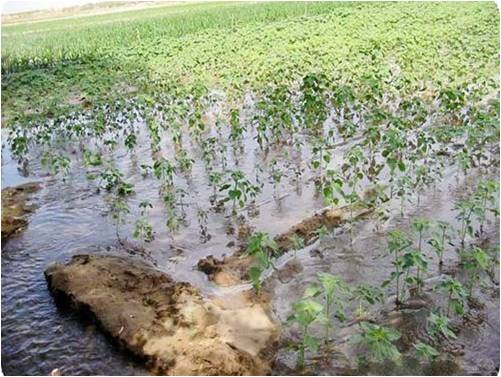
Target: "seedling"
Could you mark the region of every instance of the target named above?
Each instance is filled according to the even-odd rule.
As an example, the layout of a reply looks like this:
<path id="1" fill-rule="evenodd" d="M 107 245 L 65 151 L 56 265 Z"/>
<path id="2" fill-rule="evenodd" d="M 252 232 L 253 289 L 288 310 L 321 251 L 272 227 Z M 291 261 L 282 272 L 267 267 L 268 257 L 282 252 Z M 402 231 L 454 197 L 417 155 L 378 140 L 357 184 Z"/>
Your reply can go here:
<path id="1" fill-rule="evenodd" d="M 322 126 L 328 115 L 328 109 L 325 102 L 325 96 L 327 92 L 327 78 L 325 74 L 309 73 L 303 79 L 300 90 L 302 94 L 301 101 L 303 119 L 306 127 L 317 131 Z"/>
<path id="2" fill-rule="evenodd" d="M 316 236 L 319 240 L 323 240 L 324 238 L 328 236 L 329 232 L 326 226 L 324 225 L 322 225 L 322 226 L 315 230 L 314 232 Z"/>
<path id="3" fill-rule="evenodd" d="M 84 164 L 87 166 L 93 166 L 91 167 L 100 166 L 102 163 L 102 157 L 100 153 L 92 153 L 90 150 L 84 149 L 83 154 L 84 160 Z"/>
<path id="4" fill-rule="evenodd" d="M 131 194 L 134 192 L 132 184 L 128 183 L 123 179 L 123 175 L 118 169 L 114 168 L 107 168 L 101 173 L 100 178 L 100 187 L 104 189 L 109 192 L 114 192 L 120 196 L 126 196 Z"/>
<path id="5" fill-rule="evenodd" d="M 437 358 L 440 354 L 440 352 L 438 351 L 433 347 L 427 344 L 422 342 L 418 342 L 418 343 L 413 344 L 414 349 L 418 358 L 418 359 L 426 361 L 431 361 Z"/>
<path id="6" fill-rule="evenodd" d="M 202 243 L 206 243 L 209 239 L 210 240 L 211 236 L 208 231 L 208 216 L 207 211 L 204 210 L 200 208 L 198 208 L 197 213 L 197 219 L 199 224 L 200 232 L 200 236 Z"/>
<path id="7" fill-rule="evenodd" d="M 294 252 L 294 256 L 296 259 L 297 254 L 297 250 L 304 248 L 305 244 L 304 239 L 300 236 L 295 233 L 289 237 L 289 240 L 290 246 Z"/>
<path id="8" fill-rule="evenodd" d="M 305 297 L 316 297 L 317 295 L 321 295 L 323 300 L 323 316 L 322 321 L 324 324 L 325 335 L 324 340 L 325 344 L 329 343 L 330 335 L 330 330 L 332 327 L 332 321 L 331 317 L 334 312 L 340 320 L 345 320 L 343 300 L 348 292 L 349 289 L 346 283 L 338 277 L 328 273 L 318 273 L 318 277 L 321 285 L 314 285 L 308 288 L 305 293 Z"/>
<path id="9" fill-rule="evenodd" d="M 487 211 L 492 211 L 496 216 L 500 213 L 497 207 L 497 203 L 499 188 L 499 183 L 494 180 L 487 179 L 480 182 L 475 193 L 475 196 L 478 201 L 479 205 L 478 211 L 475 213 L 476 217 L 480 224 L 480 234 L 482 234 L 484 229 L 483 229 L 486 218 Z"/>
<path id="10" fill-rule="evenodd" d="M 140 218 L 136 221 L 133 236 L 136 239 L 140 239 L 147 243 L 152 242 L 154 238 L 153 229 L 152 225 L 147 221 L 147 214 L 148 210 L 152 208 L 152 205 L 150 201 L 146 200 L 139 203 L 140 211 Z"/>
<path id="11" fill-rule="evenodd" d="M 154 162 L 153 167 L 153 175 L 164 184 L 171 186 L 174 184 L 174 177 L 176 170 L 174 166 L 166 159 L 162 157 Z"/>
<path id="12" fill-rule="evenodd" d="M 64 176 L 69 173 L 71 164 L 71 160 L 67 157 L 61 154 L 55 154 L 51 152 L 46 152 L 43 156 L 41 160 L 42 165 L 48 166 L 52 174 L 56 175 L 60 173 Z"/>
<path id="13" fill-rule="evenodd" d="M 125 216 L 131 212 L 124 199 L 118 196 L 112 201 L 110 214 L 116 226 L 116 234 L 117 238 L 121 243 L 121 239 L 119 233 L 119 229 L 120 225 L 125 224 Z"/>
<path id="14" fill-rule="evenodd" d="M 124 144 L 127 149 L 129 153 L 132 153 L 137 143 L 137 138 L 134 132 L 129 132 L 131 133 L 128 133 L 124 141 Z"/>
<path id="15" fill-rule="evenodd" d="M 209 182 L 213 189 L 213 199 L 215 200 L 217 196 L 217 189 L 220 184 L 221 186 L 223 176 L 221 172 L 213 171 L 209 174 Z"/>
<path id="16" fill-rule="evenodd" d="M 437 230 L 432 233 L 432 238 L 428 242 L 432 247 L 434 251 L 437 254 L 439 267 L 440 269 L 443 265 L 443 256 L 445 249 L 445 242 L 447 234 L 447 231 L 450 225 L 446 222 L 442 221 L 436 221 L 436 228 Z"/>
<path id="17" fill-rule="evenodd" d="M 231 109 L 230 112 L 230 139 L 234 142 L 239 142 L 242 138 L 243 134 L 245 131 L 245 127 L 241 125 L 240 120 L 239 110 L 237 109 Z"/>
<path id="18" fill-rule="evenodd" d="M 259 190 L 258 187 L 253 185 L 250 181 L 245 178 L 245 175 L 242 171 L 236 170 L 230 174 L 231 181 L 227 183 L 220 187 L 219 191 L 227 191 L 227 196 L 224 201 L 232 201 L 232 213 L 236 214 L 236 208 L 237 203 L 240 208 L 244 207 L 249 200 L 253 200 L 256 196 Z"/>
<path id="19" fill-rule="evenodd" d="M 438 314 L 432 312 L 427 319 L 427 328 L 429 335 L 438 340 L 440 336 L 444 337 L 448 339 L 456 339 L 456 334 L 450 329 L 449 324 L 449 319 L 446 315 Z"/>
<path id="20" fill-rule="evenodd" d="M 461 245 L 461 251 L 464 251 L 465 245 L 465 239 L 467 235 L 473 236 L 472 217 L 474 213 L 478 213 L 480 209 L 479 205 L 477 201 L 470 198 L 466 198 L 455 203 L 454 209 L 458 212 L 457 219 L 461 221 L 461 226 L 459 232 L 460 239 Z"/>
<path id="21" fill-rule="evenodd" d="M 387 360 L 396 360 L 400 357 L 400 353 L 393 343 L 400 338 L 400 333 L 395 329 L 365 322 L 360 322 L 361 333 L 355 337 L 355 341 L 366 348 L 368 350 L 370 359 L 375 361 L 381 363 Z"/>
<path id="22" fill-rule="evenodd" d="M 402 268 L 405 274 L 405 281 L 408 286 L 413 287 L 409 289 L 411 296 L 421 293 L 420 292 L 423 284 L 423 280 L 420 273 L 427 270 L 427 262 L 424 257 L 424 256 L 420 251 L 416 249 L 412 249 L 404 254 L 402 258 L 403 263 Z M 410 275 L 414 267 L 416 271 L 414 276 Z"/>
<path id="23" fill-rule="evenodd" d="M 309 331 L 311 325 L 320 318 L 323 309 L 322 305 L 313 300 L 305 298 L 297 302 L 292 305 L 293 313 L 287 320 L 287 324 L 291 325 L 296 324 L 298 325 L 302 332 L 302 338 L 301 342 L 298 346 L 298 350 L 299 352 L 297 362 L 298 368 L 303 369 L 305 364 L 305 351 L 309 350 L 315 354 L 319 348 L 319 342 Z"/>
<path id="24" fill-rule="evenodd" d="M 464 251 L 461 255 L 461 263 L 467 274 L 466 286 L 468 290 L 468 296 L 472 298 L 473 291 L 476 287 L 484 282 L 483 277 L 484 274 L 490 275 L 492 267 L 496 264 L 491 256 L 484 250 L 478 247 L 473 247 L 472 249 Z"/>
<path id="25" fill-rule="evenodd" d="M 426 219 L 422 218 L 417 218 L 412 221 L 411 226 L 412 230 L 418 234 L 417 255 L 412 254 L 410 259 L 408 258 L 417 269 L 416 278 L 417 289 L 418 293 L 420 292 L 423 284 L 420 274 L 421 270 L 426 270 L 427 266 L 427 263 L 423 257 L 422 252 L 423 254 L 422 246 L 423 236 L 430 227 L 430 221 Z"/>
<path id="26" fill-rule="evenodd" d="M 194 160 L 190 157 L 189 156 L 186 150 L 182 149 L 180 149 L 176 154 L 176 159 L 177 165 L 180 171 L 187 174 L 191 173 L 192 168 L 194 163 Z"/>
<path id="27" fill-rule="evenodd" d="M 372 286 L 365 284 L 361 284 L 355 288 L 352 293 L 352 300 L 358 301 L 358 307 L 356 310 L 356 315 L 357 319 L 361 320 L 367 316 L 367 309 L 363 304 L 373 305 L 377 303 L 383 303 L 384 297 L 384 292 L 378 287 Z"/>
<path id="28" fill-rule="evenodd" d="M 464 315 L 464 302 L 467 296 L 465 291 L 463 287 L 460 282 L 450 277 L 443 281 L 438 285 L 438 289 L 443 291 L 447 293 L 447 310 L 446 314 L 449 318 L 451 307 L 456 315 Z"/>
<path id="29" fill-rule="evenodd" d="M 396 284 L 396 296 L 395 303 L 398 307 L 402 302 L 402 294 L 400 284 L 400 278 L 403 273 L 404 267 L 404 262 L 402 253 L 409 248 L 412 243 L 407 235 L 398 230 L 394 230 L 388 233 L 388 238 L 387 242 L 388 248 L 388 253 L 393 256 L 393 262 L 394 270 L 391 274 L 389 279 L 383 282 L 382 287 L 386 287 L 391 281 L 395 280 Z"/>
<path id="30" fill-rule="evenodd" d="M 272 180 L 274 189 L 274 195 L 277 200 L 279 196 L 280 187 L 280 183 L 284 174 L 283 172 L 278 165 L 277 161 L 275 159 L 271 164 L 270 172 L 270 176 Z"/>
<path id="31" fill-rule="evenodd" d="M 352 191 L 348 194 L 344 192 L 344 201 L 349 204 L 350 211 L 350 215 L 348 223 L 349 228 L 350 242 L 351 246 L 353 243 L 353 212 L 354 204 L 361 200 L 357 192 L 359 182 L 364 178 L 363 166 L 366 161 L 366 158 L 363 151 L 360 146 L 355 146 L 346 153 L 344 157 L 344 163 L 342 167 L 342 171 L 346 178 L 345 182 Z"/>
<path id="32" fill-rule="evenodd" d="M 261 232 L 257 232 L 249 237 L 247 244 L 246 253 L 255 256 L 256 264 L 249 269 L 249 276 L 256 293 L 259 294 L 261 289 L 261 276 L 264 271 L 270 267 L 273 267 L 270 257 L 274 255 L 278 250 L 278 246 L 274 240 L 270 238 L 268 234 Z"/>

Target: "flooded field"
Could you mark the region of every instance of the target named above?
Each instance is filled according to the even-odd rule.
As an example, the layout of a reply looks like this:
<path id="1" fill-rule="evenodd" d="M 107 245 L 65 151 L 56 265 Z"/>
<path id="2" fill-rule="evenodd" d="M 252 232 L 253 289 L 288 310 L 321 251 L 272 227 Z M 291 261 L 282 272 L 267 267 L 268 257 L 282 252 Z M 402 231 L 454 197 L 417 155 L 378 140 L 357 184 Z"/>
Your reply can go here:
<path id="1" fill-rule="evenodd" d="M 499 369 L 499 71 L 497 29 L 499 19 L 492 6 L 468 4 L 465 9 L 444 4 L 373 5 L 307 4 L 222 4 L 172 6 L 156 19 L 148 10 L 134 16 L 138 29 L 118 24 L 120 17 L 110 17 L 109 26 L 97 31 L 81 20 L 92 31 L 82 49 L 59 51 L 52 41 L 74 46 L 72 36 L 58 37 L 58 22 L 39 23 L 40 34 L 22 37 L 48 47 L 42 51 L 13 43 L 24 34 L 22 25 L 10 26 L 3 58 L 2 153 L 2 371 L 8 375 L 146 375 L 150 374 L 395 375 L 495 375 Z M 99 42 L 117 54 L 109 61 Z M 252 57 L 243 52 L 250 43 L 258 50 Z M 422 39 L 423 26 L 435 23 L 445 26 L 430 28 Z M 134 51 L 122 50 L 122 42 L 133 43 Z M 277 47 L 265 58 L 270 42 Z M 429 73 L 430 60 L 436 63 L 436 71 Z M 58 85 L 43 84 L 51 76 Z M 391 32 L 398 25 L 405 33 Z"/>

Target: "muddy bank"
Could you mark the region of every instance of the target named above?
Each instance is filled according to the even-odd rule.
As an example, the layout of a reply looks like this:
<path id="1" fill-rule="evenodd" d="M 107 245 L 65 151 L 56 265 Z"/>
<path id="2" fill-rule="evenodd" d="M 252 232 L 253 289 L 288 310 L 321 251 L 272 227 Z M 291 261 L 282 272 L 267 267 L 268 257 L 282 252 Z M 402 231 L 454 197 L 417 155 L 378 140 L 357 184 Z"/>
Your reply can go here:
<path id="1" fill-rule="evenodd" d="M 77 255 L 67 264 L 54 264 L 47 269 L 45 274 L 49 288 L 57 300 L 68 304 L 77 311 L 96 320 L 100 327 L 120 345 L 147 362 L 153 372 L 171 375 L 261 375 L 271 373 L 267 352 L 278 335 L 277 327 L 262 304 L 252 302 L 245 294 L 223 299 L 204 299 L 194 287 L 187 283 L 174 282 L 169 276 L 140 261 L 117 256 L 89 255 Z"/>
<path id="2" fill-rule="evenodd" d="M 37 207 L 33 204 L 28 203 L 30 195 L 40 190 L 41 184 L 36 182 L 23 184 L 15 187 L 9 187 L 1 190 L 1 196 L 2 217 L 1 222 L 1 239 L 4 241 L 22 231 L 28 225 L 28 215 Z"/>
<path id="3" fill-rule="evenodd" d="M 338 208 L 326 208 L 305 219 L 293 226 L 287 231 L 274 237 L 278 247 L 277 256 L 283 254 L 292 249 L 292 237 L 297 236 L 301 238 L 306 246 L 318 239 L 317 231 L 322 227 L 326 227 L 329 231 L 336 227 L 341 225 L 351 219 L 355 221 L 369 214 L 373 208 L 360 204 L 350 206 L 346 206 Z M 245 245 L 243 245 L 233 254 L 218 260 L 212 254 L 200 260 L 197 265 L 198 269 L 206 274 L 210 280 L 221 286 L 228 286 L 238 284 L 248 279 L 248 273 L 249 267 L 254 263 L 255 257 L 245 254 Z"/>

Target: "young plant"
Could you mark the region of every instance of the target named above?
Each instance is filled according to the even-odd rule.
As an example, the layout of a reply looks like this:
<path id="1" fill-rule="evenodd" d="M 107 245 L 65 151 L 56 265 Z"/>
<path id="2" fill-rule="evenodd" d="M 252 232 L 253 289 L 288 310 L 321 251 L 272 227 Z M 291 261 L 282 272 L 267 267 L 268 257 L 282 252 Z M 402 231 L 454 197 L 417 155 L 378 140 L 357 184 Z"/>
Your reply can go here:
<path id="1" fill-rule="evenodd" d="M 140 218 L 136 220 L 133 236 L 136 239 L 140 239 L 148 243 L 154 240 L 153 228 L 152 226 L 147 220 L 147 214 L 148 210 L 152 208 L 151 201 L 146 200 L 139 203 L 140 211 Z"/>
<path id="2" fill-rule="evenodd" d="M 180 149 L 176 155 L 176 159 L 177 165 L 180 171 L 186 174 L 190 174 L 194 163 L 194 160 L 190 157 L 189 156 L 187 151 L 183 149 Z"/>
<path id="3" fill-rule="evenodd" d="M 438 285 L 438 289 L 443 291 L 447 293 L 447 309 L 446 314 L 449 318 L 451 307 L 456 315 L 464 315 L 464 306 L 466 297 L 466 293 L 463 287 L 460 282 L 454 279 L 449 277 L 447 280 L 443 281 Z"/>
<path id="4" fill-rule="evenodd" d="M 259 188 L 251 183 L 245 176 L 243 172 L 239 170 L 234 170 L 230 176 L 232 181 L 223 185 L 218 191 L 227 191 L 227 196 L 224 201 L 232 201 L 232 213 L 236 215 L 236 207 L 237 203 L 240 208 L 244 207 L 249 200 L 253 200 L 256 196 L 259 191 Z"/>
<path id="5" fill-rule="evenodd" d="M 100 182 L 99 186 L 109 192 L 113 192 L 120 196 L 126 196 L 131 194 L 134 192 L 133 185 L 127 182 L 123 179 L 123 175 L 118 169 L 112 168 L 107 168 L 101 173 L 100 178 Z"/>
<path id="6" fill-rule="evenodd" d="M 360 323 L 361 332 L 355 339 L 357 343 L 358 343 L 368 349 L 370 359 L 375 361 L 381 363 L 387 360 L 395 360 L 400 357 L 400 353 L 393 343 L 400 338 L 400 333 L 395 329 L 365 322 Z"/>
<path id="7" fill-rule="evenodd" d="M 292 305 L 293 311 L 292 315 L 288 317 L 287 324 L 292 325 L 296 324 L 302 330 L 302 339 L 298 346 L 298 350 L 299 352 L 297 362 L 298 368 L 303 369 L 305 364 L 305 351 L 309 350 L 315 354 L 319 348 L 319 342 L 309 331 L 311 325 L 321 317 L 323 308 L 322 305 L 315 301 L 307 298 L 304 298 Z"/>
<path id="8" fill-rule="evenodd" d="M 421 276 L 421 272 L 427 271 L 427 262 L 423 254 L 417 249 L 411 249 L 403 255 L 402 260 L 403 261 L 402 268 L 405 273 L 405 282 L 409 287 L 409 292 L 412 297 L 416 294 L 419 294 L 423 285 L 423 280 Z M 415 275 L 411 275 L 412 269 L 415 269 Z"/>
<path id="9" fill-rule="evenodd" d="M 361 320 L 367 316 L 367 309 L 364 305 L 365 302 L 368 305 L 373 305 L 377 303 L 383 303 L 384 297 L 384 292 L 378 287 L 365 284 L 361 284 L 352 291 L 352 300 L 359 302 L 356 311 L 356 315 L 357 319 Z"/>
<path id="10" fill-rule="evenodd" d="M 388 248 L 388 254 L 392 255 L 393 259 L 392 263 L 394 267 L 394 270 L 391 274 L 389 279 L 383 282 L 382 287 L 385 287 L 391 283 L 394 279 L 396 283 L 396 296 L 395 303 L 398 307 L 402 302 L 402 295 L 400 283 L 400 278 L 403 273 L 404 263 L 403 257 L 402 253 L 409 248 L 412 243 L 408 237 L 398 229 L 392 231 L 388 233 L 388 238 L 387 242 Z"/>
<path id="11" fill-rule="evenodd" d="M 174 182 L 174 177 L 176 170 L 174 166 L 166 159 L 162 157 L 162 158 L 156 160 L 153 165 L 153 174 L 156 179 L 160 180 L 162 184 L 165 184 L 169 186 L 173 186 Z"/>
<path id="12" fill-rule="evenodd" d="M 422 342 L 412 344 L 416 353 L 417 358 L 421 360 L 428 361 L 434 360 L 434 359 L 440 355 L 440 352 L 438 351 L 433 347 L 427 344 Z"/>
<path id="13" fill-rule="evenodd" d="M 204 210 L 200 208 L 198 208 L 197 213 L 197 219 L 199 224 L 200 232 L 200 236 L 202 243 L 205 243 L 210 240 L 211 236 L 208 231 L 208 216 L 207 211 Z"/>
<path id="14" fill-rule="evenodd" d="M 323 240 L 324 238 L 328 236 L 329 232 L 329 231 L 325 225 L 322 225 L 314 231 L 314 232 L 316 236 L 319 240 Z"/>
<path id="15" fill-rule="evenodd" d="M 295 233 L 289 237 L 289 241 L 291 249 L 294 250 L 294 256 L 296 259 L 297 254 L 297 250 L 304 248 L 305 244 L 304 239 L 300 236 Z"/>
<path id="16" fill-rule="evenodd" d="M 346 179 L 345 181 L 351 190 L 349 194 L 345 193 L 344 198 L 350 209 L 350 216 L 348 221 L 350 238 L 350 244 L 353 245 L 353 211 L 355 204 L 361 200 L 357 192 L 359 182 L 364 178 L 363 166 L 367 160 L 363 150 L 360 146 L 355 146 L 346 153 L 344 157 L 344 163 L 342 167 L 342 171 Z"/>
<path id="17" fill-rule="evenodd" d="M 333 313 L 341 320 L 345 320 L 344 308 L 343 301 L 349 290 L 348 285 L 338 277 L 328 273 L 318 273 L 320 285 L 314 285 L 307 289 L 305 293 L 306 297 L 314 297 L 321 294 L 324 303 L 323 308 L 323 318 L 325 334 L 324 342 L 327 344 L 330 338 L 330 330 L 332 327 L 332 321 L 331 317 Z"/>
<path id="18" fill-rule="evenodd" d="M 416 280 L 417 292 L 420 293 L 423 283 L 423 281 L 420 276 L 421 270 L 426 270 L 427 266 L 427 263 L 424 258 L 423 255 L 422 243 L 424 234 L 430 227 L 430 221 L 426 219 L 422 218 L 415 218 L 411 224 L 411 229 L 416 233 L 418 237 L 417 248 L 414 253 L 409 253 L 410 257 L 410 261 L 412 261 L 412 265 L 408 265 L 410 266 L 415 265 L 417 270 L 416 276 Z"/>
<path id="19" fill-rule="evenodd" d="M 465 240 L 467 235 L 472 236 L 474 232 L 472 224 L 472 218 L 473 214 L 479 211 L 479 205 L 477 201 L 472 198 L 466 198 L 455 203 L 454 209 L 458 212 L 456 218 L 461 221 L 461 226 L 459 230 L 460 241 L 461 243 L 461 251 L 464 251 L 465 245 Z"/>
<path id="20" fill-rule="evenodd" d="M 90 166 L 94 167 L 99 166 L 102 164 L 102 155 L 99 153 L 93 153 L 89 150 L 88 149 L 84 149 L 83 153 L 84 163 L 85 166 Z"/>
<path id="21" fill-rule="evenodd" d="M 261 279 L 262 273 L 267 269 L 274 266 L 271 262 L 271 257 L 278 251 L 278 246 L 274 240 L 270 238 L 268 234 L 261 232 L 257 232 L 249 237 L 247 243 L 246 254 L 255 256 L 256 263 L 249 270 L 249 277 L 257 294 L 259 294 L 262 286 Z"/>
<path id="22" fill-rule="evenodd" d="M 486 219 L 486 215 L 487 211 L 493 212 L 497 216 L 499 213 L 499 209 L 497 208 L 497 204 L 499 188 L 499 182 L 489 179 L 487 179 L 480 182 L 475 193 L 475 196 L 479 204 L 478 212 L 477 210 L 476 215 L 477 220 L 480 224 L 480 234 L 482 234 L 484 225 Z"/>
<path id="23" fill-rule="evenodd" d="M 131 212 L 125 201 L 122 197 L 118 196 L 113 199 L 111 205 L 111 209 L 110 213 L 112 218 L 115 223 L 116 227 L 116 233 L 117 239 L 121 242 L 120 234 L 119 233 L 119 229 L 120 225 L 125 224 L 125 216 Z"/>
<path id="24" fill-rule="evenodd" d="M 222 182 L 223 176 L 221 172 L 213 171 L 209 174 L 209 181 L 210 187 L 211 185 L 213 189 L 213 193 L 212 198 L 214 202 L 217 196 L 217 190 L 218 186 L 220 186 Z"/>
<path id="25" fill-rule="evenodd" d="M 448 339 L 456 339 L 456 334 L 450 329 L 449 324 L 449 319 L 446 315 L 438 314 L 432 312 L 427 319 L 427 330 L 429 335 L 433 338 L 437 340 L 441 337 L 444 337 Z"/>
<path id="26" fill-rule="evenodd" d="M 382 156 L 385 160 L 386 166 L 388 167 L 390 175 L 390 197 L 393 197 L 395 180 L 398 170 L 403 174 L 406 170 L 406 166 L 404 158 L 405 154 L 402 152 L 406 150 L 406 133 L 396 125 L 392 123 L 383 136 L 382 141 Z"/>
<path id="27" fill-rule="evenodd" d="M 278 165 L 277 161 L 275 159 L 271 164 L 270 173 L 270 177 L 271 177 L 274 189 L 274 195 L 277 200 L 279 196 L 280 187 L 280 183 L 284 174 L 283 172 Z"/>
<path id="28" fill-rule="evenodd" d="M 464 251 L 461 255 L 461 263 L 462 267 L 466 272 L 467 278 L 466 287 L 468 290 L 468 295 L 471 299 L 473 293 L 473 289 L 484 282 L 483 276 L 486 275 L 490 276 L 491 272 L 492 266 L 496 264 L 491 256 L 487 252 L 480 248 L 475 246 L 472 249 Z"/>
<path id="29" fill-rule="evenodd" d="M 447 231 L 450 225 L 446 222 L 442 221 L 436 221 L 436 230 L 432 234 L 432 238 L 428 242 L 432 247 L 438 258 L 439 269 L 441 269 L 443 265 L 443 256 L 445 249 L 445 243 L 447 235 Z"/>

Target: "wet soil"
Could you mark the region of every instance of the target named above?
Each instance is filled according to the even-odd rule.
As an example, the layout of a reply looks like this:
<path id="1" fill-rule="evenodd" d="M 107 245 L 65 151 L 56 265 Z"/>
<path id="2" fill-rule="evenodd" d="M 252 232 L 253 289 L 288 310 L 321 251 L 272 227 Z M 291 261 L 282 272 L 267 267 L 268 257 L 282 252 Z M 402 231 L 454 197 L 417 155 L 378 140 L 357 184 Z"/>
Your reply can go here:
<path id="1" fill-rule="evenodd" d="M 362 204 L 357 204 L 352 206 L 346 206 L 338 208 L 326 208 L 303 220 L 292 227 L 287 231 L 274 237 L 274 239 L 277 244 L 277 250 L 274 256 L 279 256 L 293 249 L 291 239 L 295 235 L 301 238 L 306 246 L 318 238 L 316 231 L 323 226 L 329 231 L 347 221 L 356 221 L 372 212 L 372 208 Z M 219 285 L 224 286 L 229 286 L 244 283 L 248 278 L 248 272 L 249 268 L 255 261 L 255 257 L 245 254 L 245 245 L 231 255 L 220 259 L 210 255 L 200 260 L 197 264 L 198 269 L 206 274 L 210 280 Z"/>
<path id="2" fill-rule="evenodd" d="M 30 196 L 41 188 L 41 183 L 26 183 L 18 186 L 5 188 L 1 192 L 1 205 L 2 209 L 1 230 L 1 238 L 3 242 L 25 229 L 28 223 L 29 214 L 33 212 L 36 208 L 35 204 L 30 202 Z"/>
<path id="3" fill-rule="evenodd" d="M 174 282 L 170 277 L 141 261 L 117 256 L 77 255 L 68 264 L 56 264 L 48 268 L 45 273 L 49 288 L 57 300 L 65 303 L 88 318 L 94 318 L 101 328 L 119 344 L 140 358 L 145 359 L 152 372 L 171 375 L 261 375 L 270 373 L 269 360 L 270 354 L 263 351 L 272 345 L 278 329 L 260 304 L 251 302 L 243 297 L 232 299 L 231 307 L 223 300 L 204 300 L 199 291 L 187 283 Z"/>

